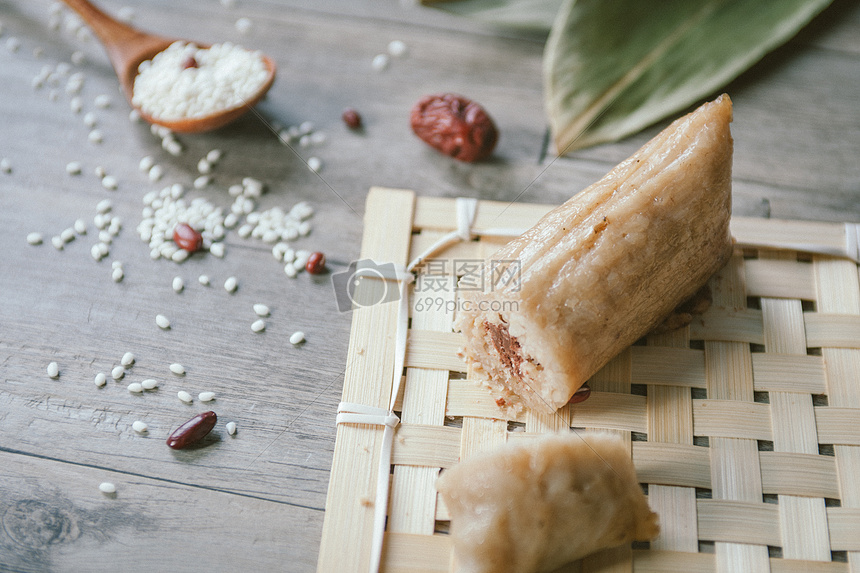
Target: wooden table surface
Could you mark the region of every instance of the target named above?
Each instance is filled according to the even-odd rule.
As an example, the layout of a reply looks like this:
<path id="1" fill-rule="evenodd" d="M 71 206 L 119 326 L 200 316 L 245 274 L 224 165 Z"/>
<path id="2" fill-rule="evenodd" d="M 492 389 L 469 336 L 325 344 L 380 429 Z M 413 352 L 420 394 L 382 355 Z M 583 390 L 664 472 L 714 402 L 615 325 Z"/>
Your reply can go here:
<path id="1" fill-rule="evenodd" d="M 76 35 L 63 18 L 59 31 L 50 30 L 51 6 L 48 1 L 0 0 L 0 156 L 10 160 L 13 171 L 0 179 L 0 571 L 315 571 L 351 314 L 338 312 L 329 276 L 288 278 L 266 243 L 229 233 L 224 259 L 198 254 L 181 264 L 152 259 L 136 231 L 144 193 L 178 182 L 190 189 L 198 160 L 214 147 L 225 151 L 208 189 L 187 191 L 229 209 L 227 187 L 250 175 L 267 183 L 259 210 L 309 201 L 316 209 L 311 235 L 296 241 L 296 247 L 326 252 L 332 272 L 343 271 L 358 254 L 365 194 L 374 185 L 414 189 L 423 194 L 559 204 L 595 180 L 662 128 L 665 122 L 627 140 L 556 159 L 548 148 L 541 92 L 542 37 L 517 34 L 396 0 L 377 1 L 241 0 L 230 9 L 213 0 L 103 2 L 109 13 L 131 4 L 136 26 L 170 36 L 236 42 L 268 52 L 279 64 L 278 80 L 258 111 L 215 133 L 179 137 L 186 150 L 177 158 L 166 153 L 147 125 L 132 123 L 101 46 Z M 735 103 L 734 211 L 737 215 L 860 222 L 860 3 L 838 0 L 799 35 L 725 89 Z M 461 92 L 481 102 L 495 118 L 502 136 L 493 159 L 478 165 L 461 164 L 435 153 L 410 133 L 408 109 L 423 94 L 441 91 Z M 83 114 L 72 113 L 64 81 L 35 90 L 30 83 L 43 67 L 68 61 L 75 50 L 83 50 L 87 61 L 71 68 L 84 73 Z M 220 420 L 206 446 L 184 451 L 169 450 L 164 439 L 182 421 L 210 408 Z M 124 224 L 107 257 L 97 263 L 93 258 L 95 204 L 107 197 Z M 284 146 L 270 130 L 270 124 L 294 125 L 310 120 L 328 139 L 314 147 Z M 109 372 L 129 350 L 137 360 L 124 379 L 99 388 L 92 382 L 96 372 Z M 395 38 L 406 42 L 409 52 L 380 73 L 370 63 Z M 80 217 L 88 222 L 89 232 L 56 251 L 49 241 Z M 355 106 L 366 119 L 364 133 L 348 132 L 339 118 L 345 106 Z M 164 178 L 155 184 L 137 169 L 139 160 L 149 154 L 166 169 Z M 82 115 L 93 110 L 105 141 L 90 144 Z M 250 331 L 257 301 L 271 306 L 266 331 Z M 157 391 L 131 395 L 126 385 L 150 377 L 161 381 Z M 117 191 L 104 190 L 93 170 L 99 165 L 119 180 Z M 249 34 L 240 35 L 233 24 L 244 15 L 254 23 Z M 111 261 L 122 261 L 125 280 L 111 281 Z M 306 332 L 307 342 L 295 348 L 287 340 L 296 329 Z M 25 238 L 33 230 L 44 234 L 45 244 L 30 247 Z M 239 291 L 229 295 L 222 286 L 228 276 L 238 277 Z M 303 163 L 313 155 L 324 163 L 318 176 Z M 180 379 L 167 369 L 171 362 L 183 363 L 188 373 Z M 186 289 L 178 295 L 170 286 L 174 276 L 184 277 Z M 157 313 L 172 319 L 170 331 L 155 326 Z M 113 98 L 107 110 L 93 105 L 99 93 Z M 80 176 L 65 173 L 70 160 L 84 165 Z M 182 388 L 196 397 L 191 406 L 176 399 Z M 100 493 L 100 482 L 116 483 L 116 495 Z M 195 395 L 210 389 L 216 401 L 202 404 Z M 58 362 L 60 378 L 48 378 L 46 365 Z M 131 429 L 136 419 L 150 426 L 142 436 Z M 225 431 L 227 420 L 238 423 L 235 437 Z M 198 284 L 200 274 L 210 275 L 212 286 Z M 18 51 L 9 50 L 11 36 L 21 41 Z"/>

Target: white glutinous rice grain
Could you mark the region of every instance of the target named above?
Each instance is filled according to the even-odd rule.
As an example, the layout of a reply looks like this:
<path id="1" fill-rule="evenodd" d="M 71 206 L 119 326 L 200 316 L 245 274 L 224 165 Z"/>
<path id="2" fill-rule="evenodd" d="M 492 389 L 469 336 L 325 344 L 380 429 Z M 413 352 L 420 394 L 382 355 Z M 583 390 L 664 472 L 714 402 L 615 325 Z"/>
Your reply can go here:
<path id="1" fill-rule="evenodd" d="M 236 423 L 231 421 L 226 424 L 226 429 L 229 435 L 235 435 L 237 430 L 237 426 Z"/>
<path id="2" fill-rule="evenodd" d="M 88 140 L 92 143 L 99 144 L 103 142 L 103 136 L 101 131 L 97 129 L 94 129 L 88 133 Z"/>
<path id="3" fill-rule="evenodd" d="M 220 149 L 212 149 L 207 153 L 206 158 L 209 162 L 213 164 L 218 162 L 221 158 L 223 154 Z"/>
<path id="4" fill-rule="evenodd" d="M 169 368 L 172 373 L 176 375 L 181 376 L 185 374 L 185 370 L 183 366 L 181 364 L 177 363 L 173 363 L 171 364 L 170 364 Z"/>
<path id="5" fill-rule="evenodd" d="M 385 70 L 388 66 L 390 60 L 388 55 L 384 54 L 379 54 L 374 57 L 372 61 L 371 66 L 375 71 L 381 71 Z"/>
<path id="6" fill-rule="evenodd" d="M 88 127 L 93 128 L 97 125 L 98 121 L 96 116 L 93 112 L 89 112 L 84 115 L 83 120 L 84 124 Z"/>
<path id="7" fill-rule="evenodd" d="M 108 482 L 102 482 L 98 487 L 101 492 L 105 494 L 112 494 L 116 493 L 116 487 L 114 483 Z"/>
<path id="8" fill-rule="evenodd" d="M 173 262 L 180 263 L 184 261 L 189 257 L 190 253 L 183 249 L 179 249 L 174 251 L 170 257 Z"/>
<path id="9" fill-rule="evenodd" d="M 134 82 L 132 104 L 156 119 L 169 120 L 202 117 L 244 105 L 247 100 L 252 99 L 268 80 L 269 74 L 262 54 L 231 43 L 215 44 L 208 48 L 200 48 L 192 43 L 175 42 L 149 60 L 142 63 Z M 193 65 L 184 65 L 193 59 Z"/>
<path id="10" fill-rule="evenodd" d="M 125 370 L 123 366 L 115 366 L 111 371 L 111 377 L 115 380 L 119 380 L 123 378 L 125 374 Z"/>
<path id="11" fill-rule="evenodd" d="M 43 237 L 41 233 L 36 232 L 32 232 L 27 235 L 27 240 L 28 244 L 33 245 L 40 245 L 43 241 Z"/>
<path id="12" fill-rule="evenodd" d="M 106 383 L 106 375 L 102 372 L 100 372 L 95 375 L 93 382 L 98 387 L 103 387 Z"/>
<path id="13" fill-rule="evenodd" d="M 204 158 L 199 160 L 197 167 L 199 173 L 203 174 L 207 174 L 211 172 L 212 167 L 210 163 Z"/>
<path id="14" fill-rule="evenodd" d="M 116 178 L 110 175 L 106 175 L 102 180 L 103 187 L 109 190 L 116 190 L 118 186 L 118 182 L 117 182 Z"/>
<path id="15" fill-rule="evenodd" d="M 155 321 L 158 326 L 163 329 L 167 329 L 170 328 L 170 321 L 163 315 L 159 314 L 155 317 Z"/>
<path id="16" fill-rule="evenodd" d="M 252 306 L 254 311 L 258 316 L 263 317 L 269 316 L 270 310 L 268 306 L 261 303 L 257 303 Z"/>
<path id="17" fill-rule="evenodd" d="M 73 161 L 66 164 L 66 170 L 69 175 L 79 175 L 82 171 L 82 167 L 81 162 Z"/>
<path id="18" fill-rule="evenodd" d="M 298 273 L 297 269 L 296 268 L 293 263 L 287 263 L 284 268 L 284 272 L 288 277 L 293 278 L 297 277 Z"/>
<path id="19" fill-rule="evenodd" d="M 229 293 L 234 293 L 237 289 L 238 284 L 237 283 L 237 279 L 232 276 L 225 280 L 224 286 L 225 290 Z"/>
<path id="20" fill-rule="evenodd" d="M 83 51 L 74 51 L 70 56 L 70 60 L 73 65 L 80 66 L 86 61 L 86 57 Z"/>
<path id="21" fill-rule="evenodd" d="M 140 382 L 141 385 L 144 390 L 151 390 L 155 389 L 158 385 L 158 382 L 154 379 L 146 379 Z"/>
<path id="22" fill-rule="evenodd" d="M 194 180 L 193 185 L 195 189 L 202 189 L 208 186 L 211 181 L 211 177 L 207 175 L 201 175 Z"/>
<path id="23" fill-rule="evenodd" d="M 185 403 L 191 403 L 193 400 L 192 396 L 187 392 L 183 390 L 180 390 L 177 394 L 178 399 Z"/>
<path id="24" fill-rule="evenodd" d="M 48 376 L 52 378 L 59 378 L 59 367 L 57 363 L 52 361 L 48 365 L 46 369 Z"/>
<path id="25" fill-rule="evenodd" d="M 201 275 L 198 277 L 198 281 L 201 285 L 206 286 L 210 285 L 210 280 L 208 276 L 209 275 Z"/>
<path id="26" fill-rule="evenodd" d="M 175 292 L 178 293 L 182 292 L 184 288 L 184 280 L 178 276 L 173 279 L 172 283 L 172 287 Z"/>
<path id="27" fill-rule="evenodd" d="M 140 113 L 135 109 L 131 109 L 129 113 L 129 121 L 133 123 L 137 123 L 141 121 L 142 117 L 141 119 Z"/>
<path id="28" fill-rule="evenodd" d="M 100 249 L 98 244 L 91 246 L 91 255 L 94 260 L 99 261 L 100 261 L 103 256 Z"/>
<path id="29" fill-rule="evenodd" d="M 112 201 L 109 199 L 102 199 L 96 206 L 96 211 L 100 214 L 104 214 L 112 210 Z"/>
<path id="30" fill-rule="evenodd" d="M 251 328 L 253 332 L 261 332 L 266 329 L 266 324 L 264 320 L 261 319 L 254 321 L 251 326 Z"/>
<path id="31" fill-rule="evenodd" d="M 96 166 L 94 169 L 94 173 L 99 179 L 103 179 L 107 174 L 106 169 L 102 166 Z"/>
<path id="32" fill-rule="evenodd" d="M 132 423 L 132 428 L 135 432 L 140 433 L 145 433 L 148 429 L 148 425 L 144 422 L 139 420 Z"/>
<path id="33" fill-rule="evenodd" d="M 235 25 L 236 30 L 241 34 L 248 34 L 253 26 L 252 22 L 249 18 L 243 17 L 236 20 Z"/>
<path id="34" fill-rule="evenodd" d="M 317 173 L 321 170 L 322 166 L 322 161 L 317 157 L 310 157 L 307 162 L 308 168 L 313 172 Z"/>
<path id="35" fill-rule="evenodd" d="M 74 228 L 67 228 L 62 231 L 60 235 L 61 239 L 66 243 L 73 241 L 75 237 L 75 232 Z"/>
<path id="36" fill-rule="evenodd" d="M 4 173 L 11 174 L 12 172 L 12 165 L 10 159 L 3 157 L 5 158 L 0 159 L 0 171 L 3 171 Z"/>
<path id="37" fill-rule="evenodd" d="M 127 390 L 131 393 L 142 393 L 144 389 L 141 383 L 136 382 L 134 383 L 130 383 L 127 388 Z"/>
<path id="38" fill-rule="evenodd" d="M 199 401 L 204 402 L 209 402 L 215 399 L 215 393 L 210 391 L 205 391 L 207 392 L 203 392 L 199 393 L 198 397 Z"/>
<path id="39" fill-rule="evenodd" d="M 83 103 L 80 97 L 73 97 L 70 101 L 70 108 L 72 112 L 76 114 L 81 112 L 83 108 Z"/>
<path id="40" fill-rule="evenodd" d="M 113 269 L 120 268 L 123 266 L 122 262 L 118 260 L 115 260 L 111 262 L 111 268 Z"/>
<path id="41" fill-rule="evenodd" d="M 300 331 L 296 331 L 291 335 L 289 340 L 292 345 L 297 345 L 305 341 L 305 337 L 304 333 Z"/>
<path id="42" fill-rule="evenodd" d="M 148 172 L 155 164 L 155 159 L 151 156 L 145 156 L 140 160 L 139 165 L 139 170 L 142 172 Z"/>
<path id="43" fill-rule="evenodd" d="M 122 366 L 127 367 L 133 365 L 135 362 L 135 358 L 134 354 L 130 352 L 125 352 L 123 355 L 120 362 Z"/>
<path id="44" fill-rule="evenodd" d="M 148 172 L 148 178 L 153 182 L 160 180 L 163 175 L 163 170 L 161 166 L 156 164 L 151 167 Z"/>
<path id="45" fill-rule="evenodd" d="M 112 270 L 112 274 L 111 276 L 113 281 L 116 282 L 121 282 L 124 277 L 124 273 L 123 268 L 119 267 Z"/>
<path id="46" fill-rule="evenodd" d="M 54 247 L 58 250 L 63 250 L 65 243 L 59 235 L 57 235 L 52 237 L 51 242 Z"/>
<path id="47" fill-rule="evenodd" d="M 111 97 L 106 94 L 99 94 L 94 99 L 94 105 L 99 108 L 105 109 L 110 107 L 112 102 Z"/>
<path id="48" fill-rule="evenodd" d="M 223 258 L 225 250 L 224 248 L 224 244 L 220 242 L 210 244 L 209 253 L 218 258 Z"/>
<path id="49" fill-rule="evenodd" d="M 387 45 L 388 52 L 391 56 L 398 57 L 405 55 L 407 51 L 407 47 L 405 43 L 399 40 L 393 40 Z"/>
<path id="50" fill-rule="evenodd" d="M 82 219 L 78 219 L 74 222 L 73 227 L 76 233 L 80 235 L 87 235 L 87 227 L 86 222 Z"/>

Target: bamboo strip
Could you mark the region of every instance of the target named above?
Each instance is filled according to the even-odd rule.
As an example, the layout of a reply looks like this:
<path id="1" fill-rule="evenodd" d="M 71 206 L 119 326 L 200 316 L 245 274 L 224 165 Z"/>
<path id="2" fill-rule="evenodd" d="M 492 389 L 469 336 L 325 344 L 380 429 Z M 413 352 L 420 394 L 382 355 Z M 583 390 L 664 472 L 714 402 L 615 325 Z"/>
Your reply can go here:
<path id="1" fill-rule="evenodd" d="M 772 245 L 794 251 L 797 245 L 804 244 L 827 249 L 834 252 L 844 252 L 846 248 L 846 236 L 845 225 L 840 223 L 818 222 L 738 217 L 733 217 L 730 226 L 731 233 L 738 243 L 757 245 Z"/>
<path id="2" fill-rule="evenodd" d="M 387 533 L 385 539 L 385 545 L 382 571 L 386 573 L 448 573 L 450 569 L 450 560 L 451 546 L 449 538 L 443 535 L 423 535 L 404 533 Z"/>
<path id="3" fill-rule="evenodd" d="M 764 493 L 777 494 L 784 494 L 823 498 L 839 498 L 835 461 L 833 457 L 812 454 L 773 452 L 764 451 L 759 453 L 762 479 L 762 486 Z"/>
<path id="4" fill-rule="evenodd" d="M 767 353 L 752 353 L 752 363 L 754 379 L 754 386 L 756 391 L 769 391 L 792 392 L 811 394 L 826 394 L 826 379 L 823 359 L 819 356 L 807 355 L 797 356 L 767 352 Z"/>
<path id="5" fill-rule="evenodd" d="M 819 561 L 829 561 L 831 557 L 824 497 L 804 497 L 780 494 L 778 499 L 783 553 L 784 558 Z M 796 393 L 770 392 L 771 416 L 773 428 L 774 451 L 814 455 L 818 454 L 818 441 L 813 406 L 811 396 Z M 763 318 L 766 351 L 787 355 L 806 356 L 806 342 L 802 308 L 799 300 L 763 298 L 761 302 Z M 790 262 L 787 254 L 763 253 L 766 262 L 779 263 Z"/>
<path id="6" fill-rule="evenodd" d="M 460 336 L 452 332 L 439 332 L 416 329 L 410 329 L 405 363 L 407 368 L 412 367 L 434 369 L 440 369 L 448 371 L 466 372 L 466 362 L 461 358 L 456 354 L 462 346 Z"/>
<path id="7" fill-rule="evenodd" d="M 634 569 L 635 573 L 714 573 L 716 569 L 715 558 L 714 554 L 647 550 L 633 550 Z"/>
<path id="8" fill-rule="evenodd" d="M 705 436 L 729 438 L 740 438 L 771 441 L 773 437 L 770 416 L 770 408 L 768 404 L 737 400 L 693 400 L 694 433 L 698 436 Z"/>
<path id="9" fill-rule="evenodd" d="M 695 317 L 690 326 L 690 337 L 694 340 L 717 341 L 730 341 L 763 344 L 763 337 L 761 312 L 753 309 L 737 310 L 711 309 L 700 317 Z"/>
<path id="10" fill-rule="evenodd" d="M 698 539 L 695 490 L 690 487 L 678 487 L 648 482 L 649 505 L 661 518 L 661 534 L 651 542 L 651 549 L 658 550 L 697 552 L 698 548 Z M 689 446 L 693 445 L 692 396 L 688 388 L 664 386 L 653 384 L 647 387 L 648 440 L 652 443 L 668 443 Z M 648 337 L 647 344 L 652 348 L 657 347 L 687 351 L 689 346 L 689 328 L 682 328 L 668 333 Z M 704 353 L 697 353 L 696 375 L 701 365 L 701 381 L 704 386 Z M 683 356 L 689 356 L 690 352 L 683 352 Z"/>
<path id="11" fill-rule="evenodd" d="M 848 567 L 847 563 L 833 562 L 809 561 L 795 560 L 779 558 L 771 558 L 770 562 L 772 573 L 848 573 Z"/>
<path id="12" fill-rule="evenodd" d="M 436 493 L 435 484 L 440 467 L 418 467 L 395 464 L 392 486 L 388 528 L 391 532 L 399 532 L 432 534 L 435 528 Z M 401 417 L 402 424 L 422 424 L 442 428 L 445 420 L 445 409 L 449 371 L 436 369 L 407 368 Z M 444 304 L 439 306 L 420 304 L 422 293 L 416 284 L 412 296 L 412 331 L 451 333 L 453 309 Z M 440 276 L 434 286 L 442 287 L 440 291 L 433 293 L 445 303 L 454 301 L 454 278 Z M 403 435 L 397 435 L 397 441 L 404 439 Z"/>
<path id="13" fill-rule="evenodd" d="M 370 560 L 373 514 L 373 506 L 367 502 L 375 498 L 376 476 L 383 429 L 377 426 L 344 424 L 338 426 L 337 431 L 317 570 L 321 573 L 367 569 Z M 393 333 L 381 338 L 378 333 L 392 333 L 396 330 L 397 305 L 381 304 L 354 309 L 344 381 L 343 400 L 387 409 L 390 400 L 394 347 Z M 405 264 L 411 235 L 411 216 L 390 220 L 386 214 L 392 210 L 399 213 L 413 213 L 414 193 L 407 191 L 387 190 L 375 188 L 368 193 L 361 258 Z"/>
<path id="14" fill-rule="evenodd" d="M 629 348 L 623 351 L 611 360 L 592 376 L 589 383 L 594 392 L 602 393 L 619 396 L 629 395 L 631 387 L 632 369 L 632 355 Z M 586 557 L 581 560 L 581 572 L 586 573 L 592 572 L 609 573 L 633 573 L 632 547 L 628 544 L 623 546 L 609 548 Z M 627 446 L 632 457 L 631 438 L 631 431 L 611 430 L 611 433 L 618 435 Z M 583 403 L 568 407 L 571 419 L 575 417 L 577 411 Z"/>
<path id="15" fill-rule="evenodd" d="M 860 408 L 840 408 L 831 406 L 829 407 L 816 407 L 815 412 L 817 429 L 820 443 L 851 446 L 860 446 Z"/>
<path id="16" fill-rule="evenodd" d="M 807 347 L 845 348 L 860 349 L 860 316 L 825 313 L 806 313 L 805 318 L 805 323 L 807 334 Z"/>
<path id="17" fill-rule="evenodd" d="M 707 448 L 689 445 L 651 442 L 634 442 L 632 447 L 634 465 L 640 480 L 644 483 L 653 484 L 683 486 L 690 488 L 702 488 L 709 489 L 711 485 L 709 455 Z"/>
<path id="18" fill-rule="evenodd" d="M 570 425 L 574 427 L 582 427 L 604 429 L 613 429 L 647 433 L 646 398 L 642 396 L 592 391 L 590 398 L 571 409 Z"/>
<path id="19" fill-rule="evenodd" d="M 779 506 L 775 504 L 756 502 L 699 499 L 697 503 L 699 538 L 734 544 L 745 544 L 750 548 L 757 546 L 779 546 L 781 542 L 779 516 Z M 745 568 L 743 569 L 732 569 L 732 571 L 758 571 L 762 569 Z M 767 555 L 766 547 L 762 547 L 765 555 Z"/>
<path id="20" fill-rule="evenodd" d="M 510 419 L 508 414 L 500 409 L 489 391 L 472 380 L 450 379 L 448 385 L 448 399 L 446 411 L 446 416 L 457 417 L 477 417 L 495 419 Z"/>
<path id="21" fill-rule="evenodd" d="M 648 345 L 650 346 L 631 346 L 632 358 L 632 382 L 639 384 L 655 384 L 705 388 L 704 352 L 700 350 L 694 350 L 684 347 L 680 348 L 674 347 Z M 689 329 L 683 329 L 686 334 Z"/>
<path id="22" fill-rule="evenodd" d="M 480 202 L 473 226 L 475 232 L 500 228 L 525 230 L 535 225 L 541 217 L 554 208 L 554 205 L 543 205 L 484 200 Z M 452 221 L 456 221 L 456 209 L 455 202 L 450 199 L 422 196 L 418 198 L 414 223 L 415 229 L 452 230 Z"/>
<path id="23" fill-rule="evenodd" d="M 472 455 L 481 452 L 491 450 L 504 444 L 506 440 L 507 426 L 505 420 L 480 418 L 466 417 L 463 420 L 460 449 L 460 460 L 466 459 Z"/>
<path id="24" fill-rule="evenodd" d="M 710 437 L 712 497 L 716 500 L 732 500 L 744 502 L 758 502 L 763 498 L 756 440 L 751 439 Z M 705 360 L 708 397 L 717 400 L 734 400 L 739 404 L 752 403 L 754 395 L 750 351 L 748 344 L 740 342 L 705 341 Z M 767 546 L 763 545 L 750 545 L 748 536 L 745 544 L 717 542 L 715 546 L 717 569 L 720 573 L 734 571 L 766 571 L 769 566 Z M 744 308 L 746 303 L 742 259 L 734 256 L 724 269 L 717 273 L 712 281 L 713 301 L 715 309 L 731 309 Z M 703 525 L 702 513 L 699 507 L 699 535 L 707 539 Z M 694 405 L 694 424 L 699 419 Z M 731 425 L 738 421 L 734 418 Z"/>
<path id="25" fill-rule="evenodd" d="M 833 550 L 839 550 L 855 552 L 860 551 L 860 509 L 856 508 L 835 507 L 826 509 L 830 526 L 830 535 Z M 851 562 L 854 565 L 853 559 Z"/>
<path id="26" fill-rule="evenodd" d="M 818 312 L 826 314 L 852 315 L 855 320 L 860 319 L 860 285 L 857 266 L 847 261 L 815 257 L 813 263 L 815 267 L 818 292 Z M 860 351 L 846 348 L 821 348 L 827 375 L 829 405 L 836 408 L 860 408 Z M 854 510 L 860 508 L 860 447 L 836 445 L 834 450 L 839 481 L 842 510 Z M 860 572 L 860 548 L 855 548 L 848 555 L 849 562 L 854 573 Z M 840 532 L 830 530 L 832 543 Z M 807 338 L 811 324 L 807 320 Z M 856 527 L 854 539 L 860 539 Z"/>
<path id="27" fill-rule="evenodd" d="M 432 259 L 439 261 L 447 261 L 446 265 L 449 272 L 453 268 L 452 261 L 459 259 L 482 259 L 481 244 L 477 242 L 458 242 L 448 247 L 443 251 L 432 256 Z M 411 261 L 435 243 L 439 236 L 445 233 L 424 231 L 420 233 L 413 235 L 410 251 L 409 260 Z M 456 219 L 448 224 L 456 224 Z M 446 230 L 452 230 L 450 227 Z"/>
<path id="28" fill-rule="evenodd" d="M 392 464 L 441 468 L 451 467 L 457 461 L 460 451 L 461 432 L 459 428 L 423 425 L 403 423 L 398 427 L 393 450 Z"/>
<path id="29" fill-rule="evenodd" d="M 760 259 L 745 260 L 746 295 L 752 297 L 762 297 L 783 298 L 803 300 L 815 300 L 816 291 L 812 265 L 806 262 L 798 262 L 794 253 L 785 253 L 791 258 L 781 259 L 774 259 L 768 258 L 768 253 L 763 252 Z"/>

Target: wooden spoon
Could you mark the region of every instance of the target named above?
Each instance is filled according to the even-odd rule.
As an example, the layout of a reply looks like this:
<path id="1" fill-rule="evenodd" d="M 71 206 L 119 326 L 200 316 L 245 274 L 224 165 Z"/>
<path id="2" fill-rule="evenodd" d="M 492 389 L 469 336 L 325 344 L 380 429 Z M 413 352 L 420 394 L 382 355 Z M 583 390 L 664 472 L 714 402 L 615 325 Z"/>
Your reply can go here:
<path id="1" fill-rule="evenodd" d="M 140 64 L 144 61 L 149 60 L 177 40 L 146 33 L 124 23 L 120 22 L 109 16 L 87 0 L 63 0 L 67 5 L 78 13 L 101 41 L 117 75 L 124 94 L 130 105 L 135 108 L 146 121 L 166 127 L 176 132 L 193 133 L 212 130 L 232 122 L 248 111 L 252 106 L 259 102 L 272 85 L 275 77 L 276 67 L 274 61 L 264 54 L 263 59 L 268 75 L 265 82 L 255 95 L 247 99 L 242 105 L 222 110 L 207 116 L 174 120 L 165 120 L 154 118 L 132 103 L 133 85 Z M 207 44 L 194 43 L 201 48 L 209 48 Z"/>

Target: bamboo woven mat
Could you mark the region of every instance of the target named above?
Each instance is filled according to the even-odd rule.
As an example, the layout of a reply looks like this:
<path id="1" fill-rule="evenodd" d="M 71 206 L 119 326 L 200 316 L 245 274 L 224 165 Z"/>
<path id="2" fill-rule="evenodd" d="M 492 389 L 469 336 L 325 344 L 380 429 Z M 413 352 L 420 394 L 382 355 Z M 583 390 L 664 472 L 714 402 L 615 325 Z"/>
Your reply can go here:
<path id="1" fill-rule="evenodd" d="M 592 397 L 553 416 L 527 412 L 515 420 L 506 419 L 487 392 L 470 381 L 463 361 L 455 355 L 461 342 L 452 329 L 453 314 L 445 304 L 427 304 L 424 293 L 410 295 L 411 316 L 402 393 L 395 408 L 401 419 L 394 438 L 382 571 L 392 572 L 450 572 L 447 510 L 437 499 L 434 483 L 441 470 L 476 452 L 541 433 L 567 428 L 612 430 L 627 439 L 638 476 L 661 522 L 662 534 L 653 542 L 606 550 L 560 570 L 566 572 L 636 572 L 860 571 L 860 288 L 857 264 L 845 258 L 797 253 L 797 244 L 806 244 L 831 253 L 851 241 L 841 224 L 734 218 L 731 231 L 740 242 L 770 245 L 766 250 L 738 249 L 728 265 L 711 280 L 714 305 L 690 326 L 667 334 L 650 336 L 624 351 L 591 379 Z M 383 427 L 363 424 L 339 424 L 337 432 L 318 567 L 318 572 L 368 571 L 374 504 Z M 368 195 L 361 257 L 403 265 L 457 224 L 453 199 L 417 197 L 413 191 L 373 188 Z M 354 309 L 342 400 L 387 409 L 392 386 L 397 304 L 378 304 Z M 489 227 L 528 228 L 552 207 L 481 201 L 473 228 L 477 233 Z M 485 259 L 508 239 L 486 238 L 456 244 L 433 258 L 452 261 Z M 454 297 L 453 281 L 433 294 L 447 302 Z"/>

